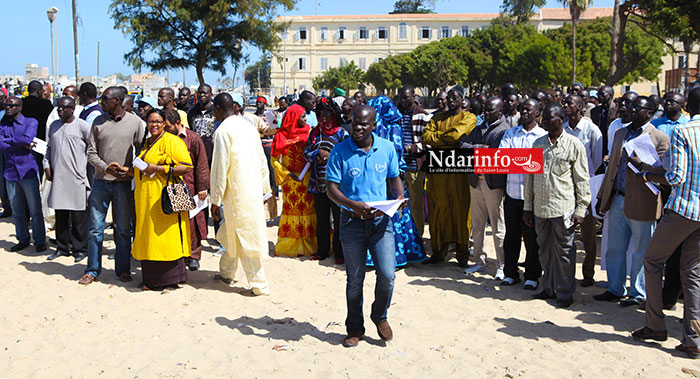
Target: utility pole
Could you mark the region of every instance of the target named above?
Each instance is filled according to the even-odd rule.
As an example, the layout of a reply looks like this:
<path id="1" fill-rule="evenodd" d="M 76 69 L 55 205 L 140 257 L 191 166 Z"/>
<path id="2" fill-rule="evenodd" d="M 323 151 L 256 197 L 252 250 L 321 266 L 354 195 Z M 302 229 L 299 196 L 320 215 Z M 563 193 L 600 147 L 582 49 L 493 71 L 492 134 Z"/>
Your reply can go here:
<path id="1" fill-rule="evenodd" d="M 51 7 L 47 12 L 47 16 L 50 23 L 51 41 L 51 60 L 52 82 L 52 91 L 55 91 L 56 75 L 55 55 L 54 36 L 54 22 L 56 18 L 58 10 L 56 7 Z M 53 93 L 51 99 L 53 103 Z"/>
<path id="2" fill-rule="evenodd" d="M 74 45 L 74 54 L 75 70 L 75 74 L 76 86 L 79 86 L 80 79 L 79 78 L 79 58 L 78 51 L 77 28 L 77 11 L 76 0 L 72 0 L 72 11 L 73 23 Z"/>
<path id="3" fill-rule="evenodd" d="M 99 88 L 100 82 L 100 41 L 97 41 L 97 85 Z"/>

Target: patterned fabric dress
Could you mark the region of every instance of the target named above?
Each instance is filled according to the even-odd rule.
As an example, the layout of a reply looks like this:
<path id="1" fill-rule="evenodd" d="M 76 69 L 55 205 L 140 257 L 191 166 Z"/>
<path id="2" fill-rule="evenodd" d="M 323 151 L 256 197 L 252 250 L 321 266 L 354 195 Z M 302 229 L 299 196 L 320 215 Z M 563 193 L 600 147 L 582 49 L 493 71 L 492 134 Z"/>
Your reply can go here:
<path id="1" fill-rule="evenodd" d="M 310 175 L 306 174 L 301 182 L 292 179 L 289 175 L 290 171 L 298 176 L 306 164 L 303 151 L 305 145 L 305 141 L 289 146 L 286 154 L 282 156 L 281 161 L 279 156 L 273 156 L 271 160 L 275 173 L 275 180 L 282 189 L 283 207 L 279 223 L 278 240 L 275 246 L 275 255 L 295 257 L 300 256 L 310 256 L 315 254 L 317 249 L 316 222 L 317 224 L 313 195 L 307 192 Z"/>
<path id="2" fill-rule="evenodd" d="M 392 218 L 396 251 L 396 266 L 402 266 L 408 263 L 424 261 L 426 256 L 421 236 L 419 236 L 410 211 L 410 198 L 409 203 L 401 212 L 397 212 Z M 406 164 L 403 155 L 402 133 L 400 124 L 402 116 L 398 109 L 387 96 L 379 96 L 369 101 L 368 105 L 372 106 L 377 112 L 377 125 L 374 131 L 377 135 L 390 141 L 394 144 L 399 158 L 399 168 L 401 173 L 405 172 Z M 367 258 L 367 266 L 373 266 L 372 258 L 368 251 Z M 390 200 L 394 198 L 389 188 L 387 192 Z M 405 189 L 404 196 L 408 198 L 408 193 Z M 407 188 L 405 182 L 403 188 Z"/>

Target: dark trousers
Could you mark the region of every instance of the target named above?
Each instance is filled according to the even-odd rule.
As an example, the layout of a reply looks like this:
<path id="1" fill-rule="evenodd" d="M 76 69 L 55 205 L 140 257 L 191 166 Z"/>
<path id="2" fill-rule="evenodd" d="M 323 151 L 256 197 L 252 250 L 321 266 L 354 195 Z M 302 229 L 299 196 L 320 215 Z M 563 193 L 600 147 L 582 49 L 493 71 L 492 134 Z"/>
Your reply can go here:
<path id="1" fill-rule="evenodd" d="M 267 159 L 268 168 L 269 172 L 269 181 L 272 191 L 272 192 L 275 197 L 279 197 L 279 190 L 277 185 L 276 184 L 275 180 L 274 171 L 271 164 L 271 146 L 267 147 L 263 145 L 263 149 Z"/>
<path id="2" fill-rule="evenodd" d="M 62 210 L 55 210 L 55 231 L 58 251 L 60 250 L 67 253 L 71 251 L 75 253 L 84 253 L 87 251 L 88 223 L 89 219 L 87 210 L 82 211 Z"/>
<path id="3" fill-rule="evenodd" d="M 3 212 L 6 216 L 10 216 L 12 213 L 11 205 L 7 190 L 3 173 L 4 173 L 4 154 L 0 152 L 0 204 L 3 208 Z"/>
<path id="4" fill-rule="evenodd" d="M 596 220 L 589 207 L 589 213 L 585 217 L 581 227 L 581 236 L 584 247 L 585 255 L 582 267 L 583 279 L 593 279 L 595 270 L 595 264 L 597 255 L 596 232 L 597 231 Z"/>
<path id="5" fill-rule="evenodd" d="M 667 306 L 671 306 L 675 305 L 682 291 L 680 271 L 680 261 L 683 244 L 679 245 L 668 259 L 665 264 L 664 273 L 664 280 L 662 294 L 663 305 Z"/>
<path id="6" fill-rule="evenodd" d="M 328 257 L 331 250 L 331 243 L 330 216 L 332 211 L 333 219 L 333 233 L 332 250 L 335 254 L 335 258 L 343 258 L 343 254 L 340 239 L 339 227 L 340 223 L 340 211 L 339 206 L 329 199 L 326 193 L 314 194 L 315 202 L 315 208 L 317 219 L 317 235 L 318 247 L 317 254 L 324 258 Z"/>
<path id="7" fill-rule="evenodd" d="M 576 247 L 574 243 L 574 226 L 567 228 L 563 217 L 549 218 L 540 218 L 535 215 L 535 226 L 537 233 L 538 245 L 541 246 L 539 253 L 540 262 L 544 270 L 540 285 L 544 291 L 550 295 L 556 295 L 557 299 L 564 300 L 570 299 L 575 291 L 576 285 L 575 279 L 576 253 Z"/>
<path id="8" fill-rule="evenodd" d="M 537 235 L 534 227 L 530 227 L 524 224 L 523 219 L 523 214 L 524 200 L 518 200 L 512 198 L 506 194 L 504 200 L 505 235 L 504 244 L 504 272 L 505 276 L 513 279 L 519 278 L 518 261 L 520 256 L 521 242 L 521 237 L 524 242 L 526 251 L 525 268 L 524 280 L 532 280 L 537 281 L 540 277 L 542 273 L 538 252 Z"/>

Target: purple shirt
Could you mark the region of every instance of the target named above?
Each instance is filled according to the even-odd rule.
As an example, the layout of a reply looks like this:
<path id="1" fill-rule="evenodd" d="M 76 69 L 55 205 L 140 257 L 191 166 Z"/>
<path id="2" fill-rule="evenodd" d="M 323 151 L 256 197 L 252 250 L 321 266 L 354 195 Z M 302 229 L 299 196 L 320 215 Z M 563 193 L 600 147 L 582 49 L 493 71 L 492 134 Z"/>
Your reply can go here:
<path id="1" fill-rule="evenodd" d="M 38 167 L 31 149 L 25 147 L 31 144 L 37 133 L 38 123 L 36 119 L 24 117 L 20 113 L 15 121 L 6 116 L 0 123 L 0 151 L 4 153 L 5 161 L 4 178 L 8 180 L 18 181 L 26 178 L 30 175 L 38 175 Z"/>

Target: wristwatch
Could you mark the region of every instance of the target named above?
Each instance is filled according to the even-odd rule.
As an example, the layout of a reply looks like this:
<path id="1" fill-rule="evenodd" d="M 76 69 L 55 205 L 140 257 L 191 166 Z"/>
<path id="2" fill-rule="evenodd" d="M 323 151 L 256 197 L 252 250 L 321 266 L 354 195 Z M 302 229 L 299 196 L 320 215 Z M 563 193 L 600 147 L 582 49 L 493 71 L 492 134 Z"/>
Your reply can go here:
<path id="1" fill-rule="evenodd" d="M 642 173 L 642 177 L 645 182 L 649 182 L 648 181 L 647 177 L 648 171 L 645 171 Z"/>

